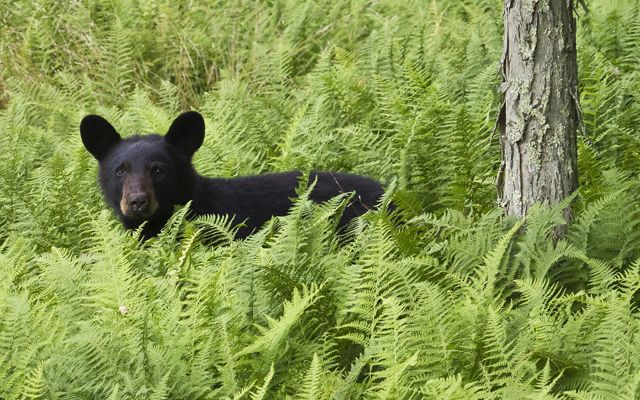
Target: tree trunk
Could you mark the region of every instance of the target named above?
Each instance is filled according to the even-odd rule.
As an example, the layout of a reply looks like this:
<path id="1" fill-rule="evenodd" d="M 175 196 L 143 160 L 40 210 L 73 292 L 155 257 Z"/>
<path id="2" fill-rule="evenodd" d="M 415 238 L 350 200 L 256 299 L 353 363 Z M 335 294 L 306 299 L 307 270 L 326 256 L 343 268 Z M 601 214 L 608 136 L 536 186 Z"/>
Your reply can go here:
<path id="1" fill-rule="evenodd" d="M 576 26 L 573 0 L 504 0 L 504 50 L 502 62 L 504 101 L 498 122 L 503 157 L 497 183 L 499 201 L 507 214 L 521 218 L 534 203 L 538 202 L 550 205 L 556 204 L 578 188 L 576 136 L 579 116 L 577 89 Z"/>

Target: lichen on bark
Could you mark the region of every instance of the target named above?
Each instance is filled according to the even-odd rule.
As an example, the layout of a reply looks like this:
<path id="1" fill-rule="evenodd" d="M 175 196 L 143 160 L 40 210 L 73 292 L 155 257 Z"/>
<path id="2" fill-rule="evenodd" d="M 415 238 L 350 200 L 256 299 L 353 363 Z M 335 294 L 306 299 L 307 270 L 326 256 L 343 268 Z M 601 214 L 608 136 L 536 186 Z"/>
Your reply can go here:
<path id="1" fill-rule="evenodd" d="M 498 123 L 503 158 L 498 178 L 498 201 L 510 216 L 523 217 L 534 203 L 556 204 L 577 189 L 576 135 L 578 124 L 576 43 L 575 34 L 576 25 L 572 0 L 504 0 L 504 51 L 502 61 L 503 83 L 501 87 L 504 100 Z"/>

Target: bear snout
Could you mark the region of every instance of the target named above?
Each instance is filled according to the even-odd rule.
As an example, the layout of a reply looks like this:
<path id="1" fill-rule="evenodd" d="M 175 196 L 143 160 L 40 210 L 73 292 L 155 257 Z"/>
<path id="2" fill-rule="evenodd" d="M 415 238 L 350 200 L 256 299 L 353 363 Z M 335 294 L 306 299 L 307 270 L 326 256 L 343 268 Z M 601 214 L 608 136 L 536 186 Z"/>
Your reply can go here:
<path id="1" fill-rule="evenodd" d="M 145 193 L 138 193 L 129 196 L 127 200 L 128 208 L 134 212 L 144 212 L 147 208 L 149 204 L 148 197 Z"/>
<path id="2" fill-rule="evenodd" d="M 136 219 L 144 219 L 153 215 L 158 210 L 158 203 L 155 201 L 154 196 L 148 194 L 144 192 L 138 192 L 140 193 L 124 194 L 123 195 L 120 202 L 120 207 L 123 214 L 128 217 Z"/>
<path id="3" fill-rule="evenodd" d="M 138 175 L 128 176 L 124 181 L 122 195 L 120 202 L 120 208 L 123 215 L 136 220 L 144 220 L 154 215 L 159 207 L 156 197 L 152 181 L 144 176 Z"/>

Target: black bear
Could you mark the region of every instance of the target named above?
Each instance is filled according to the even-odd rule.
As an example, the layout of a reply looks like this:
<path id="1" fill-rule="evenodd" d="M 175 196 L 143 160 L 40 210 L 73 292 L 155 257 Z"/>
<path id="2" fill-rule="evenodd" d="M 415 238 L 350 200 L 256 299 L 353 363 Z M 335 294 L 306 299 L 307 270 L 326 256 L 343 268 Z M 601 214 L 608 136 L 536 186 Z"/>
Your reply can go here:
<path id="1" fill-rule="evenodd" d="M 245 238 L 273 216 L 287 215 L 301 173 L 296 171 L 226 179 L 203 177 L 197 173 L 192 164 L 192 156 L 203 144 L 205 129 L 204 119 L 199 113 L 191 111 L 181 114 L 174 120 L 165 136 L 156 134 L 140 135 L 123 139 L 108 121 L 98 115 L 89 115 L 83 118 L 80 125 L 81 138 L 85 147 L 99 162 L 99 182 L 106 201 L 117 214 L 126 228 L 135 229 L 145 222 L 142 232 L 143 238 L 156 236 L 172 214 L 175 205 L 181 205 L 191 200 L 191 214 L 196 216 L 210 214 L 226 214 L 235 216 L 234 221 L 244 222 L 245 226 L 238 231 L 236 237 Z M 379 182 L 363 176 L 333 172 L 310 173 L 309 181 L 317 180 L 311 195 L 312 200 L 322 202 L 342 193 L 355 192 L 339 221 L 339 226 L 344 226 L 348 221 L 374 207 L 384 192 Z"/>

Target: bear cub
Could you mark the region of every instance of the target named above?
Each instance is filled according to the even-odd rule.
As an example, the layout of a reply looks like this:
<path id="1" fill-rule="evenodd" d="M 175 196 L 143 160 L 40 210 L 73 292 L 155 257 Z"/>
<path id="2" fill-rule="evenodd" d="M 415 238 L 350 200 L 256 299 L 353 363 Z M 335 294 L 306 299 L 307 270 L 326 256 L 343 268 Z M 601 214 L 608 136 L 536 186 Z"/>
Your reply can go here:
<path id="1" fill-rule="evenodd" d="M 204 119 L 199 113 L 191 111 L 181 114 L 174 120 L 165 136 L 156 134 L 140 135 L 123 139 L 108 121 L 98 115 L 89 115 L 83 118 L 80 125 L 81 138 L 85 148 L 99 161 L 99 182 L 106 201 L 118 216 L 126 228 L 134 229 L 146 222 L 142 232 L 144 239 L 158 234 L 172 214 L 175 205 L 182 205 L 191 200 L 191 216 L 211 214 L 228 214 L 235 217 L 234 222 L 244 222 L 245 226 L 238 230 L 236 238 L 245 238 L 272 217 L 286 215 L 291 206 L 300 173 L 295 171 L 225 179 L 205 177 L 198 174 L 192 164 L 192 156 L 203 144 L 205 129 Z M 339 221 L 340 227 L 375 206 L 384 191 L 379 182 L 369 178 L 352 174 L 333 172 L 312 172 L 309 181 L 318 180 L 310 196 L 313 201 L 322 202 L 342 193 L 355 192 Z"/>

